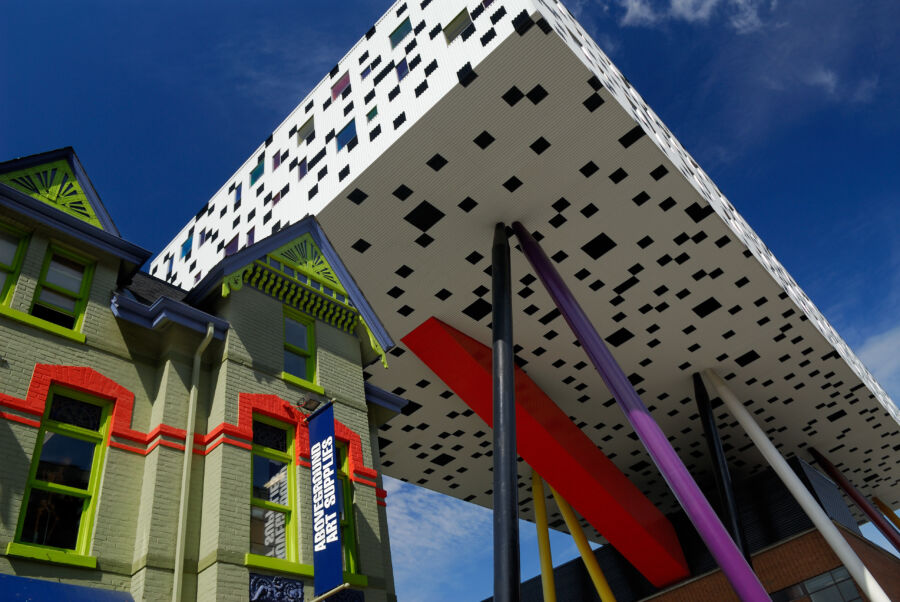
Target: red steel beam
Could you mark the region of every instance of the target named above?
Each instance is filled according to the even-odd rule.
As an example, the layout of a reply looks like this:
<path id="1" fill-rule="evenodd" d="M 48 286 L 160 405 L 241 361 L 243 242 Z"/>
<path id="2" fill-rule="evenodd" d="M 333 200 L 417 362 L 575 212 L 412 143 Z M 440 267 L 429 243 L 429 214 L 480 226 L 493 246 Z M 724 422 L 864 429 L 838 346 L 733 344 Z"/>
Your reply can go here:
<path id="1" fill-rule="evenodd" d="M 666 518 L 646 497 L 524 372 L 516 366 L 515 383 L 517 446 L 519 455 L 534 469 L 655 586 L 661 587 L 688 577 L 689 571 L 674 529 Z M 491 349 L 432 316 L 403 338 L 403 343 L 491 427 L 492 421 Z"/>

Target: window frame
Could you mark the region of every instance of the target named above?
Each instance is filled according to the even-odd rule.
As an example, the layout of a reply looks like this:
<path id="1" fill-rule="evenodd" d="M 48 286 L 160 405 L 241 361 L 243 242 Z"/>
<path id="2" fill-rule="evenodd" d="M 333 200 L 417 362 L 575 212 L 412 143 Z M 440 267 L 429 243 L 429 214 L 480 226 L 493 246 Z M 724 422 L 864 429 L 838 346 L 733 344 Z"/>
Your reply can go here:
<path id="1" fill-rule="evenodd" d="M 13 541 L 7 545 L 8 554 L 91 568 L 96 568 L 96 558 L 90 555 L 95 520 L 104 468 L 108 451 L 108 435 L 112 404 L 105 400 L 67 388 L 54 386 L 49 392 L 36 439 L 25 489 L 21 503 Z M 34 489 L 85 499 L 79 522 L 78 533 L 75 549 L 71 549 L 23 541 L 21 539 L 31 494 Z M 84 489 L 40 480 L 36 476 L 47 431 L 95 444 L 88 487 Z M 96 431 L 54 420 L 49 417 L 56 395 L 60 395 L 101 407 L 100 428 Z"/>
<path id="2" fill-rule="evenodd" d="M 51 242 L 48 246 L 43 260 L 39 278 L 32 297 L 28 312 L 29 317 L 48 327 L 52 330 L 59 329 L 68 332 L 81 332 L 94 273 L 95 261 L 90 258 L 69 250 L 55 243 Z M 53 292 L 73 298 L 73 291 L 64 288 L 45 281 L 52 259 L 54 255 L 59 255 L 84 267 L 83 275 L 79 291 L 74 295 L 75 303 L 75 308 L 70 312 L 46 302 L 39 302 L 40 293 L 45 288 Z M 74 317 L 75 321 L 71 327 L 67 327 L 34 315 L 34 308 L 36 304 L 44 305 L 55 311 Z"/>
<path id="3" fill-rule="evenodd" d="M 283 346 L 282 361 L 284 362 L 284 353 L 289 352 L 306 358 L 306 364 L 308 379 L 298 376 L 287 371 L 287 366 L 283 363 L 282 379 L 289 383 L 320 394 L 324 394 L 324 389 L 316 383 L 318 375 L 317 366 L 317 356 L 315 318 L 284 305 L 282 324 L 282 338 Z M 292 319 L 304 325 L 307 333 L 307 351 L 287 342 L 286 319 Z"/>
<path id="4" fill-rule="evenodd" d="M 0 231 L 18 238 L 17 247 L 13 257 L 13 263 L 8 265 L 0 262 L 0 273 L 5 274 L 5 279 L 2 285 L 0 285 L 0 306 L 9 306 L 11 302 L 13 292 L 20 276 L 27 248 L 30 241 L 30 233 L 18 229 L 4 223 L 0 223 Z"/>
<path id="5" fill-rule="evenodd" d="M 337 470 L 335 472 L 335 476 L 339 483 L 342 503 L 340 525 L 341 530 L 342 554 L 344 562 L 343 571 L 352 574 L 359 574 L 358 543 L 356 537 L 356 525 L 354 503 L 354 486 L 350 477 L 349 460 L 349 447 L 347 443 L 336 440 L 335 450 L 338 454 Z"/>
<path id="6" fill-rule="evenodd" d="M 251 552 L 247 554 L 247 561 L 251 562 L 255 561 L 263 563 L 275 561 L 297 563 L 299 559 L 299 551 L 297 522 L 298 518 L 297 489 L 297 474 L 294 450 L 295 426 L 285 423 L 262 414 L 253 413 L 252 422 L 259 422 L 285 431 L 285 435 L 287 444 L 285 453 L 251 441 L 250 472 L 250 506 L 278 512 L 284 515 L 286 536 L 285 541 L 285 554 L 286 558 L 282 559 L 276 557 L 257 554 Z M 275 461 L 287 463 L 287 478 L 288 502 L 287 506 L 255 497 L 253 489 L 253 456 L 258 456 Z"/>
<path id="7" fill-rule="evenodd" d="M 391 43 L 391 49 L 396 48 L 412 31 L 412 25 L 409 17 L 406 17 L 389 35 L 389 39 Z M 396 38 L 394 36 L 402 30 L 405 30 L 400 37 Z"/>

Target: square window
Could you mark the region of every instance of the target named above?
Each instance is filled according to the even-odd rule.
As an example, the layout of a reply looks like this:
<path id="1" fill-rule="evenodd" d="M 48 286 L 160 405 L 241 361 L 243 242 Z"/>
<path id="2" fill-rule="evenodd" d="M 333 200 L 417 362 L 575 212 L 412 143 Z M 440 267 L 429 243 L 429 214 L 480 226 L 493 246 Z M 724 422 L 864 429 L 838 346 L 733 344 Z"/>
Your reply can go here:
<path id="1" fill-rule="evenodd" d="M 350 79 L 349 72 L 347 72 L 332 86 L 332 90 L 331 92 L 333 100 L 337 99 L 341 94 L 350 84 Z"/>
<path id="2" fill-rule="evenodd" d="M 303 159 L 298 165 L 298 181 L 303 179 L 304 176 L 308 174 L 308 169 L 307 160 Z"/>
<path id="3" fill-rule="evenodd" d="M 264 157 L 261 157 L 256 167 L 253 168 L 250 173 L 250 185 L 252 186 L 261 178 L 264 173 L 265 164 Z"/>
<path id="4" fill-rule="evenodd" d="M 367 121 L 370 121 L 376 117 L 378 113 L 377 108 L 377 106 L 371 109 L 367 114 Z"/>
<path id="5" fill-rule="evenodd" d="M 33 316 L 67 329 L 75 329 L 83 315 L 93 267 L 84 260 L 64 251 L 51 247 L 46 258 L 30 312 Z M 169 258 L 169 270 L 174 258 Z"/>
<path id="6" fill-rule="evenodd" d="M 298 145 L 310 139 L 314 135 L 315 131 L 314 122 L 314 118 L 311 118 L 306 122 L 298 129 L 297 134 Z"/>
<path id="7" fill-rule="evenodd" d="M 351 120 L 343 129 L 338 132 L 336 137 L 337 143 L 337 150 L 340 150 L 356 137 L 355 120 Z"/>
<path id="8" fill-rule="evenodd" d="M 462 33 L 468 26 L 472 24 L 471 18 L 467 9 L 464 9 L 444 27 L 444 33 L 446 42 L 448 45 Z"/>
<path id="9" fill-rule="evenodd" d="M 409 73 L 409 69 L 408 64 L 405 58 L 399 62 L 396 66 L 396 70 L 398 77 L 398 82 L 405 78 L 405 76 Z"/>
<path id="10" fill-rule="evenodd" d="M 390 35 L 391 48 L 394 48 L 411 32 L 412 28 L 411 23 L 409 18 L 406 18 Z"/>
<path id="11" fill-rule="evenodd" d="M 237 252 L 238 248 L 239 236 L 235 235 L 228 243 L 225 248 L 225 256 L 230 256 Z"/>

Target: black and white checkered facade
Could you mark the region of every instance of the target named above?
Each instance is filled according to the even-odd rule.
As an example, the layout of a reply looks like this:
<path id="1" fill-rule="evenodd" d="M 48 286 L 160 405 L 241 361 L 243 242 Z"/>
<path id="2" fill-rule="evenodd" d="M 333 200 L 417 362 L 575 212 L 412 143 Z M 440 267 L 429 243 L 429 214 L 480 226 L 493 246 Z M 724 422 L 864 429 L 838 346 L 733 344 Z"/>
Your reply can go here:
<path id="1" fill-rule="evenodd" d="M 366 376 L 373 384 L 412 400 L 405 412 L 380 428 L 380 447 L 384 473 L 489 507 L 491 500 L 490 429 L 398 341 L 432 315 L 485 343 L 490 344 L 490 242 L 495 222 L 519 220 L 536 234 L 692 473 L 701 481 L 712 479 L 689 376 L 705 368 L 716 368 L 783 452 L 808 458 L 807 445 L 821 449 L 862 491 L 896 506 L 900 501 L 900 412 L 789 274 L 562 4 L 540 0 L 397 2 L 151 264 L 155 275 L 166 278 L 166 261 L 173 259 L 169 281 L 188 289 L 223 257 L 227 243 L 254 228 L 255 240 L 313 213 L 395 341 L 388 371 L 372 365 Z M 516 358 L 530 376 L 665 513 L 677 507 L 668 489 L 519 251 L 513 251 Z M 765 463 L 733 419 L 722 408 L 716 411 L 727 455 L 737 479 L 759 472 Z M 473 25 L 449 44 L 441 30 L 465 7 Z M 530 470 L 521 463 L 521 516 L 531 517 Z M 335 137 L 351 118 L 356 122 L 357 142 L 338 150 Z M 413 31 L 393 50 L 388 35 L 408 17 Z M 349 71 L 350 93 L 331 101 L 331 86 Z M 315 138 L 298 142 L 296 131 L 311 117 L 315 120 Z M 250 190 L 249 173 L 264 154 L 265 174 Z M 195 238 L 191 256 L 181 260 L 179 249 L 191 230 Z M 395 66 L 405 59 L 410 71 L 399 83 Z M 234 208 L 234 187 L 242 182 L 242 203 Z M 202 247 L 195 245 L 200 230 L 213 233 Z M 306 158 L 309 174 L 298 180 L 297 166 Z M 270 169 L 275 152 L 284 157 L 278 170 Z M 374 105 L 379 114 L 369 123 L 366 116 Z"/>

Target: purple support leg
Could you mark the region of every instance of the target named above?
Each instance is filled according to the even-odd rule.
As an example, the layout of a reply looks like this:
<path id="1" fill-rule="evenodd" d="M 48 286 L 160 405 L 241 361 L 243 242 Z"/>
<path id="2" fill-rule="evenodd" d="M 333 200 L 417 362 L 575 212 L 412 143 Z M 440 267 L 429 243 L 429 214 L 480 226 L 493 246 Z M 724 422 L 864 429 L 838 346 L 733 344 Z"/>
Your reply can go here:
<path id="1" fill-rule="evenodd" d="M 521 223 L 515 222 L 512 227 L 528 260 L 610 391 L 618 403 L 676 497 L 738 595 L 743 602 L 770 601 L 767 593 L 663 433 L 656 423 L 582 309 L 542 249 Z"/>

